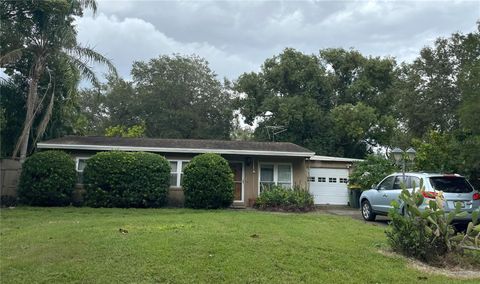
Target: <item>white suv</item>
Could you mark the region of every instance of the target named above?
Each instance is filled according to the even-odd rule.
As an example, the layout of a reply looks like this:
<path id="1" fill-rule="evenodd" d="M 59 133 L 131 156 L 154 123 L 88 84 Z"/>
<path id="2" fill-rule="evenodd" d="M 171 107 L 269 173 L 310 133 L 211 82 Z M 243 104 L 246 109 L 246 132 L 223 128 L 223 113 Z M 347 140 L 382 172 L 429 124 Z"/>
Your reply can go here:
<path id="1" fill-rule="evenodd" d="M 480 195 L 465 178 L 457 174 L 442 174 L 420 173 L 394 173 L 385 178 L 374 188 L 363 192 L 360 197 L 361 211 L 362 215 L 365 220 L 371 221 L 375 220 L 376 215 L 387 215 L 392 206 L 391 202 L 395 200 L 400 203 L 402 212 L 403 208 L 399 196 L 402 190 L 402 182 L 408 190 L 412 191 L 414 184 L 417 191 L 419 188 L 420 180 L 422 180 L 425 188 L 423 194 L 425 198 L 425 202 L 418 209 L 423 209 L 428 204 L 428 200 L 435 199 L 437 192 L 442 191 L 444 198 L 444 210 L 447 213 L 454 209 L 457 202 L 461 203 L 462 210 L 468 213 L 467 217 L 458 219 L 455 221 L 467 221 L 471 220 L 471 213 L 480 207 Z"/>

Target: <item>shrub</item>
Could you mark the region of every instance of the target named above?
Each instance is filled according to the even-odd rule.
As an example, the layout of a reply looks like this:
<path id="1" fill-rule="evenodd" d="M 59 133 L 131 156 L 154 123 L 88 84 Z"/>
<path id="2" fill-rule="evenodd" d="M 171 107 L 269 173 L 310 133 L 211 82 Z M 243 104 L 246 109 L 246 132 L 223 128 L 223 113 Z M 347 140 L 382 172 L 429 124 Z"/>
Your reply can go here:
<path id="1" fill-rule="evenodd" d="M 184 170 L 183 187 L 185 198 L 185 206 L 193 208 L 218 208 L 227 207 L 232 204 L 234 197 L 234 187 L 233 174 L 228 163 L 224 158 L 217 154 L 208 153 L 194 157 Z"/>
<path id="2" fill-rule="evenodd" d="M 64 152 L 58 151 L 46 151 L 36 153 L 29 157 L 23 164 L 18 190 L 19 201 L 24 204 L 38 206 L 64 206 L 71 203 L 71 197 L 76 180 L 75 164 L 72 158 Z"/>
<path id="3" fill-rule="evenodd" d="M 314 209 L 314 200 L 312 195 L 308 191 L 304 189 L 299 187 L 295 187 L 292 189 L 287 189 L 281 186 L 273 186 L 264 189 L 260 195 L 256 200 L 254 206 L 256 208 L 264 210 L 285 211 L 310 211 Z"/>
<path id="4" fill-rule="evenodd" d="M 366 190 L 371 188 L 376 185 L 386 176 L 394 172 L 397 168 L 391 161 L 381 156 L 377 155 L 369 155 L 365 160 L 360 162 L 356 163 L 353 171 L 349 178 L 349 188 L 353 189 L 358 188 L 362 190 Z"/>
<path id="5" fill-rule="evenodd" d="M 13 196 L 9 195 L 1 195 L 0 198 L 0 207 L 13 207 L 17 205 L 17 198 Z"/>
<path id="6" fill-rule="evenodd" d="M 434 199 L 428 199 L 428 205 L 424 210 L 420 211 L 418 207 L 425 203 L 425 198 L 423 194 L 424 188 L 421 181 L 420 190 L 410 192 L 404 188 L 401 193 L 399 198 L 403 205 L 403 209 L 400 209 L 400 204 L 394 200 L 393 205 L 393 209 L 389 212 L 389 216 L 392 220 L 386 233 L 388 241 L 393 250 L 407 256 L 416 258 L 422 261 L 434 264 L 440 264 L 442 259 L 456 248 L 471 243 L 475 236 L 479 236 L 480 227 L 474 227 L 477 224 L 478 212 L 473 214 L 473 222 L 469 224 L 466 237 L 460 234 L 455 235 L 455 231 L 451 223 L 454 218 L 463 216 L 467 212 L 461 212 L 459 202 L 455 209 L 446 214 L 443 208 L 443 194 L 439 191 Z"/>
<path id="7" fill-rule="evenodd" d="M 84 171 L 84 182 L 86 191 L 85 202 L 88 205 L 94 207 L 158 207 L 166 204 L 168 192 L 170 173 L 170 167 L 168 161 L 163 157 L 157 154 L 140 152 L 115 152 L 101 152 L 88 159 Z"/>

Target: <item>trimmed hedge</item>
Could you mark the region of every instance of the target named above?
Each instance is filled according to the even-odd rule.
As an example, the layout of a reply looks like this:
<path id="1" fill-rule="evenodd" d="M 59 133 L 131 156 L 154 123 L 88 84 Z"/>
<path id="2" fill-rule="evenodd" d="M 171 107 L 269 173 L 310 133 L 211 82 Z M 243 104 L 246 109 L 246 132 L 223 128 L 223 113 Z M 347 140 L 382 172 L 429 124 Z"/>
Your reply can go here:
<path id="1" fill-rule="evenodd" d="M 36 153 L 29 157 L 22 166 L 22 170 L 18 190 L 19 201 L 24 204 L 36 206 L 62 206 L 69 205 L 72 200 L 72 194 L 76 180 L 75 163 L 71 157 L 64 152 L 58 151 L 45 151 Z"/>
<path id="2" fill-rule="evenodd" d="M 168 161 L 163 157 L 157 154 L 140 152 L 125 152 L 114 151 L 110 152 L 101 152 L 88 159 L 84 171 L 84 183 L 86 191 L 85 200 L 86 205 L 94 207 L 120 207 L 124 208 L 133 207 L 159 207 L 166 204 L 168 192 L 170 175 L 170 166 Z"/>
<path id="3" fill-rule="evenodd" d="M 223 208 L 231 205 L 234 198 L 234 184 L 232 171 L 228 163 L 224 158 L 217 154 L 209 153 L 195 156 L 184 170 L 183 187 L 185 198 L 185 206 L 193 208 Z"/>
<path id="4" fill-rule="evenodd" d="M 312 195 L 306 190 L 298 187 L 294 187 L 293 189 L 287 189 L 281 186 L 273 186 L 263 190 L 259 197 L 255 201 L 254 207 L 262 210 L 281 211 L 300 211 L 304 212 L 314 210 L 314 200 Z"/>

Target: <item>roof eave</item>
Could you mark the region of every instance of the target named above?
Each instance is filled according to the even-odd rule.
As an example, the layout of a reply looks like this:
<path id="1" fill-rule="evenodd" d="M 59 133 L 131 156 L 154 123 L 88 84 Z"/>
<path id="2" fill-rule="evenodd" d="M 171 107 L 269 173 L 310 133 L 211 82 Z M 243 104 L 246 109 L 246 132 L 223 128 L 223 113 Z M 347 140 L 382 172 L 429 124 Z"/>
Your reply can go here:
<path id="1" fill-rule="evenodd" d="M 37 147 L 41 149 L 54 149 L 77 150 L 102 151 L 111 151 L 115 150 L 122 151 L 135 151 L 156 152 L 167 153 L 165 152 L 176 153 L 193 153 L 197 154 L 206 153 L 230 154 L 243 155 L 270 156 L 304 157 L 310 157 L 314 155 L 314 152 L 299 152 L 277 151 L 267 151 L 245 150 L 223 149 L 205 149 L 183 148 L 150 147 L 117 146 L 107 145 L 87 145 L 65 144 L 38 143 Z"/>
<path id="2" fill-rule="evenodd" d="M 311 159 L 309 160 L 314 161 L 335 162 L 360 162 L 364 160 L 360 159 L 348 158 L 337 157 L 325 156 L 315 155 L 309 158 Z"/>

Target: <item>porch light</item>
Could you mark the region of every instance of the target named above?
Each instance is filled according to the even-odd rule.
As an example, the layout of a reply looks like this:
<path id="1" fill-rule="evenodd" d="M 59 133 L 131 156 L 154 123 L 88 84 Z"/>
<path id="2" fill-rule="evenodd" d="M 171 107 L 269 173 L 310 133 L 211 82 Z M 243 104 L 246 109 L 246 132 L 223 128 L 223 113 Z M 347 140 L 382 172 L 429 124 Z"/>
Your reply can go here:
<path id="1" fill-rule="evenodd" d="M 398 148 L 394 148 L 391 152 L 392 153 L 394 158 L 397 163 L 399 162 L 403 159 L 403 155 L 404 151 L 397 147 Z"/>
<path id="2" fill-rule="evenodd" d="M 406 153 L 409 160 L 412 161 L 414 160 L 416 155 L 416 151 L 412 148 L 408 148 L 410 149 L 406 150 Z"/>
<path id="3" fill-rule="evenodd" d="M 415 159 L 416 153 L 416 151 L 412 148 L 407 149 L 409 150 L 404 151 L 401 149 L 397 147 L 398 148 L 394 148 L 391 152 L 393 155 L 396 165 L 401 164 L 402 168 L 402 172 L 404 183 L 405 181 L 405 172 L 406 168 L 407 160 L 411 162 Z M 407 157 L 404 156 L 405 152 Z"/>

